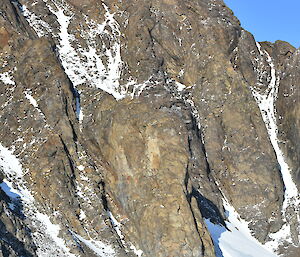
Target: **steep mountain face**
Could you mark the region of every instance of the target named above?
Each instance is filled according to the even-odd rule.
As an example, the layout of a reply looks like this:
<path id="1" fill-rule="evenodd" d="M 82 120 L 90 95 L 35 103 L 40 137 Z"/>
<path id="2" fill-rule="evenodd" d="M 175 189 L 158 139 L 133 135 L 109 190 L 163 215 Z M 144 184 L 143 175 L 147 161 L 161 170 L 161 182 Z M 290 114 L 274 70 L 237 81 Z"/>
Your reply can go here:
<path id="1" fill-rule="evenodd" d="M 149 1 L 43 0 L 2 0 L 0 4 L 0 176 L 0 253 L 4 256 L 216 256 L 300 256 L 300 219 L 299 214 L 300 164 L 300 108 L 299 51 L 284 41 L 257 43 L 251 34 L 243 29 L 237 19 L 221 0 L 153 0 Z"/>

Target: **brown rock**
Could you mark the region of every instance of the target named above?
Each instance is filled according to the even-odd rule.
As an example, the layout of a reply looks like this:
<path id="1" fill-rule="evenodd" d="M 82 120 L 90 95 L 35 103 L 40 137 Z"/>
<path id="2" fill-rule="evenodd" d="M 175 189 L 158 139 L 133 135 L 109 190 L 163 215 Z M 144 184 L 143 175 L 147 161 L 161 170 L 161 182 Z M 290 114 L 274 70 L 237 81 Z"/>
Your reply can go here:
<path id="1" fill-rule="evenodd" d="M 33 194 L 39 211 L 48 215 L 53 223 L 61 225 L 60 237 L 64 239 L 71 252 L 79 256 L 94 256 L 93 251 L 70 232 L 75 232 L 84 238 L 102 241 L 112 246 L 117 256 L 133 256 L 132 245 L 143 251 L 145 256 L 215 256 L 214 248 L 203 219 L 224 225 L 225 214 L 221 203 L 224 195 L 247 222 L 255 235 L 261 242 L 267 241 L 269 234 L 278 230 L 282 224 L 281 210 L 284 192 L 277 161 L 259 110 L 250 89 L 255 86 L 263 91 L 269 84 L 271 70 L 266 58 L 260 55 L 252 35 L 240 27 L 240 23 L 222 1 L 182 1 L 176 0 L 130 1 L 37 1 L 22 1 L 42 22 L 35 23 L 35 29 L 47 38 L 39 39 L 23 16 L 19 5 L 3 0 L 0 4 L 0 48 L 1 64 L 15 82 L 11 84 L 0 83 L 0 128 L 0 142 L 7 147 L 13 146 L 26 172 L 25 181 Z M 286 151 L 295 180 L 299 180 L 298 121 L 297 89 L 290 85 L 297 85 L 298 51 L 285 42 L 278 41 L 273 44 L 266 42 L 260 44 L 274 59 L 278 76 L 282 76 L 277 105 L 281 123 L 282 139 L 286 141 Z M 115 56 L 114 47 L 119 41 L 121 45 L 122 68 L 120 72 L 120 89 L 126 89 L 129 96 L 119 101 L 101 90 L 90 75 L 96 75 L 104 79 L 109 71 L 102 70 L 108 63 L 109 55 Z M 61 25 L 53 11 L 64 7 L 64 14 L 70 18 L 66 36 L 74 50 L 68 61 L 85 80 L 75 88 L 65 73 L 69 73 L 68 67 L 62 67 L 59 59 L 66 58 L 59 52 Z M 106 23 L 105 32 L 92 39 L 91 35 L 105 19 L 107 7 L 119 25 Z M 124 238 L 118 236 L 110 211 L 120 223 Z M 19 223 L 1 216 L 0 221 L 8 224 L 11 232 Z M 89 51 L 97 58 L 88 60 L 85 53 L 91 46 L 95 47 L 95 52 Z M 142 92 L 134 91 L 134 84 L 147 85 Z M 175 81 L 186 85 L 185 91 L 178 92 Z M 27 236 L 24 247 L 34 253 L 28 242 Z M 84 119 L 79 121 L 79 107 L 83 111 Z M 294 231 L 298 222 L 292 220 Z M 113 86 L 114 81 L 109 81 L 107 87 Z M 14 254 L 14 249 L 7 248 L 9 253 Z"/>
<path id="2" fill-rule="evenodd" d="M 159 109 L 160 100 L 148 100 L 144 98 L 137 100 L 127 101 L 117 104 L 113 101 L 113 107 L 106 97 L 102 101 L 95 114 L 95 134 L 89 132 L 91 126 L 87 126 L 86 133 L 90 135 L 90 141 L 95 141 L 101 148 L 99 149 L 102 157 L 107 163 L 105 175 L 106 187 L 110 196 L 113 200 L 110 204 L 110 209 L 120 220 L 124 226 L 125 238 L 129 237 L 131 242 L 144 252 L 145 256 L 213 256 L 212 243 L 201 218 L 198 221 L 200 226 L 195 226 L 194 215 L 185 193 L 185 180 L 189 156 L 187 132 L 184 123 L 177 117 Z"/>
<path id="3" fill-rule="evenodd" d="M 7 31 L 4 27 L 1 27 L 0 30 L 0 48 L 3 49 L 8 43 L 9 39 L 9 35 Z"/>
<path id="4" fill-rule="evenodd" d="M 278 112 L 278 120 L 280 125 L 279 129 L 281 133 L 280 132 L 280 137 L 282 141 L 282 146 L 284 150 L 285 154 L 288 158 L 288 162 L 292 170 L 293 178 L 298 187 L 298 190 L 300 190 L 300 169 L 299 165 L 300 161 L 300 148 L 299 144 L 300 140 L 300 131 L 299 127 L 300 123 L 300 82 L 298 74 L 299 60 L 299 50 L 297 50 L 285 64 L 280 82 L 278 95 L 278 99 L 276 103 L 277 108 Z"/>

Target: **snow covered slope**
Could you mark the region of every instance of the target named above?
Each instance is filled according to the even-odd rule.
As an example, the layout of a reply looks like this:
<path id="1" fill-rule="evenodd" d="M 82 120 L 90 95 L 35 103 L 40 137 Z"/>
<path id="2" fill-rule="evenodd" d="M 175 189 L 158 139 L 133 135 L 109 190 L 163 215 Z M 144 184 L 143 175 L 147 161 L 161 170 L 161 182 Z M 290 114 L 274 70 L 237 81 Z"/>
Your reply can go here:
<path id="1" fill-rule="evenodd" d="M 241 219 L 239 215 L 231 205 L 226 201 L 224 201 L 224 206 L 227 215 L 226 228 L 223 226 L 218 224 L 214 224 L 208 219 L 204 220 L 213 239 L 215 245 L 215 249 L 217 257 L 270 257 L 276 257 L 277 255 L 269 248 L 260 243 L 257 239 L 255 239 L 251 233 L 250 229 L 248 227 L 248 223 Z"/>

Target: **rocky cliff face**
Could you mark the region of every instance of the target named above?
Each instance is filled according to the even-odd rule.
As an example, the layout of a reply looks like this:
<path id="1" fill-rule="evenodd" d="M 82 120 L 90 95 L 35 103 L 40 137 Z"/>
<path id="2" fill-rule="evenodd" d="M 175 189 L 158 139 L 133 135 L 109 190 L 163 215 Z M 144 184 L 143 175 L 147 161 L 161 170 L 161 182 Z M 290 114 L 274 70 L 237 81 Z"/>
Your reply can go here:
<path id="1" fill-rule="evenodd" d="M 182 1 L 178 0 L 125 1 L 59 0 L 2 0 L 0 4 L 0 231 L 1 256 L 225 256 L 299 256 L 300 242 L 299 191 L 300 187 L 299 166 L 300 147 L 299 110 L 299 50 L 282 41 L 257 43 L 249 32 L 245 31 L 231 11 L 219 0 Z"/>

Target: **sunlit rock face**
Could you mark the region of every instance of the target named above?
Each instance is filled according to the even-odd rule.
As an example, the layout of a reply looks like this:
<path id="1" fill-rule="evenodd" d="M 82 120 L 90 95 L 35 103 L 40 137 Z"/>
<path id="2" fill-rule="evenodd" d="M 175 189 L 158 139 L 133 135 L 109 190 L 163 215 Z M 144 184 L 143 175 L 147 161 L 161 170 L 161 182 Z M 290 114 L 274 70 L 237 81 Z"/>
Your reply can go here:
<path id="1" fill-rule="evenodd" d="M 169 0 L 134 1 L 21 0 L 17 1 L 1 0 L 0 7 L 0 252 L 3 256 L 185 256 L 227 257 L 255 256 L 299 256 L 299 144 L 299 51 L 286 42 L 256 42 L 253 36 L 242 28 L 238 20 L 222 1 L 214 0 L 185 1 Z"/>

